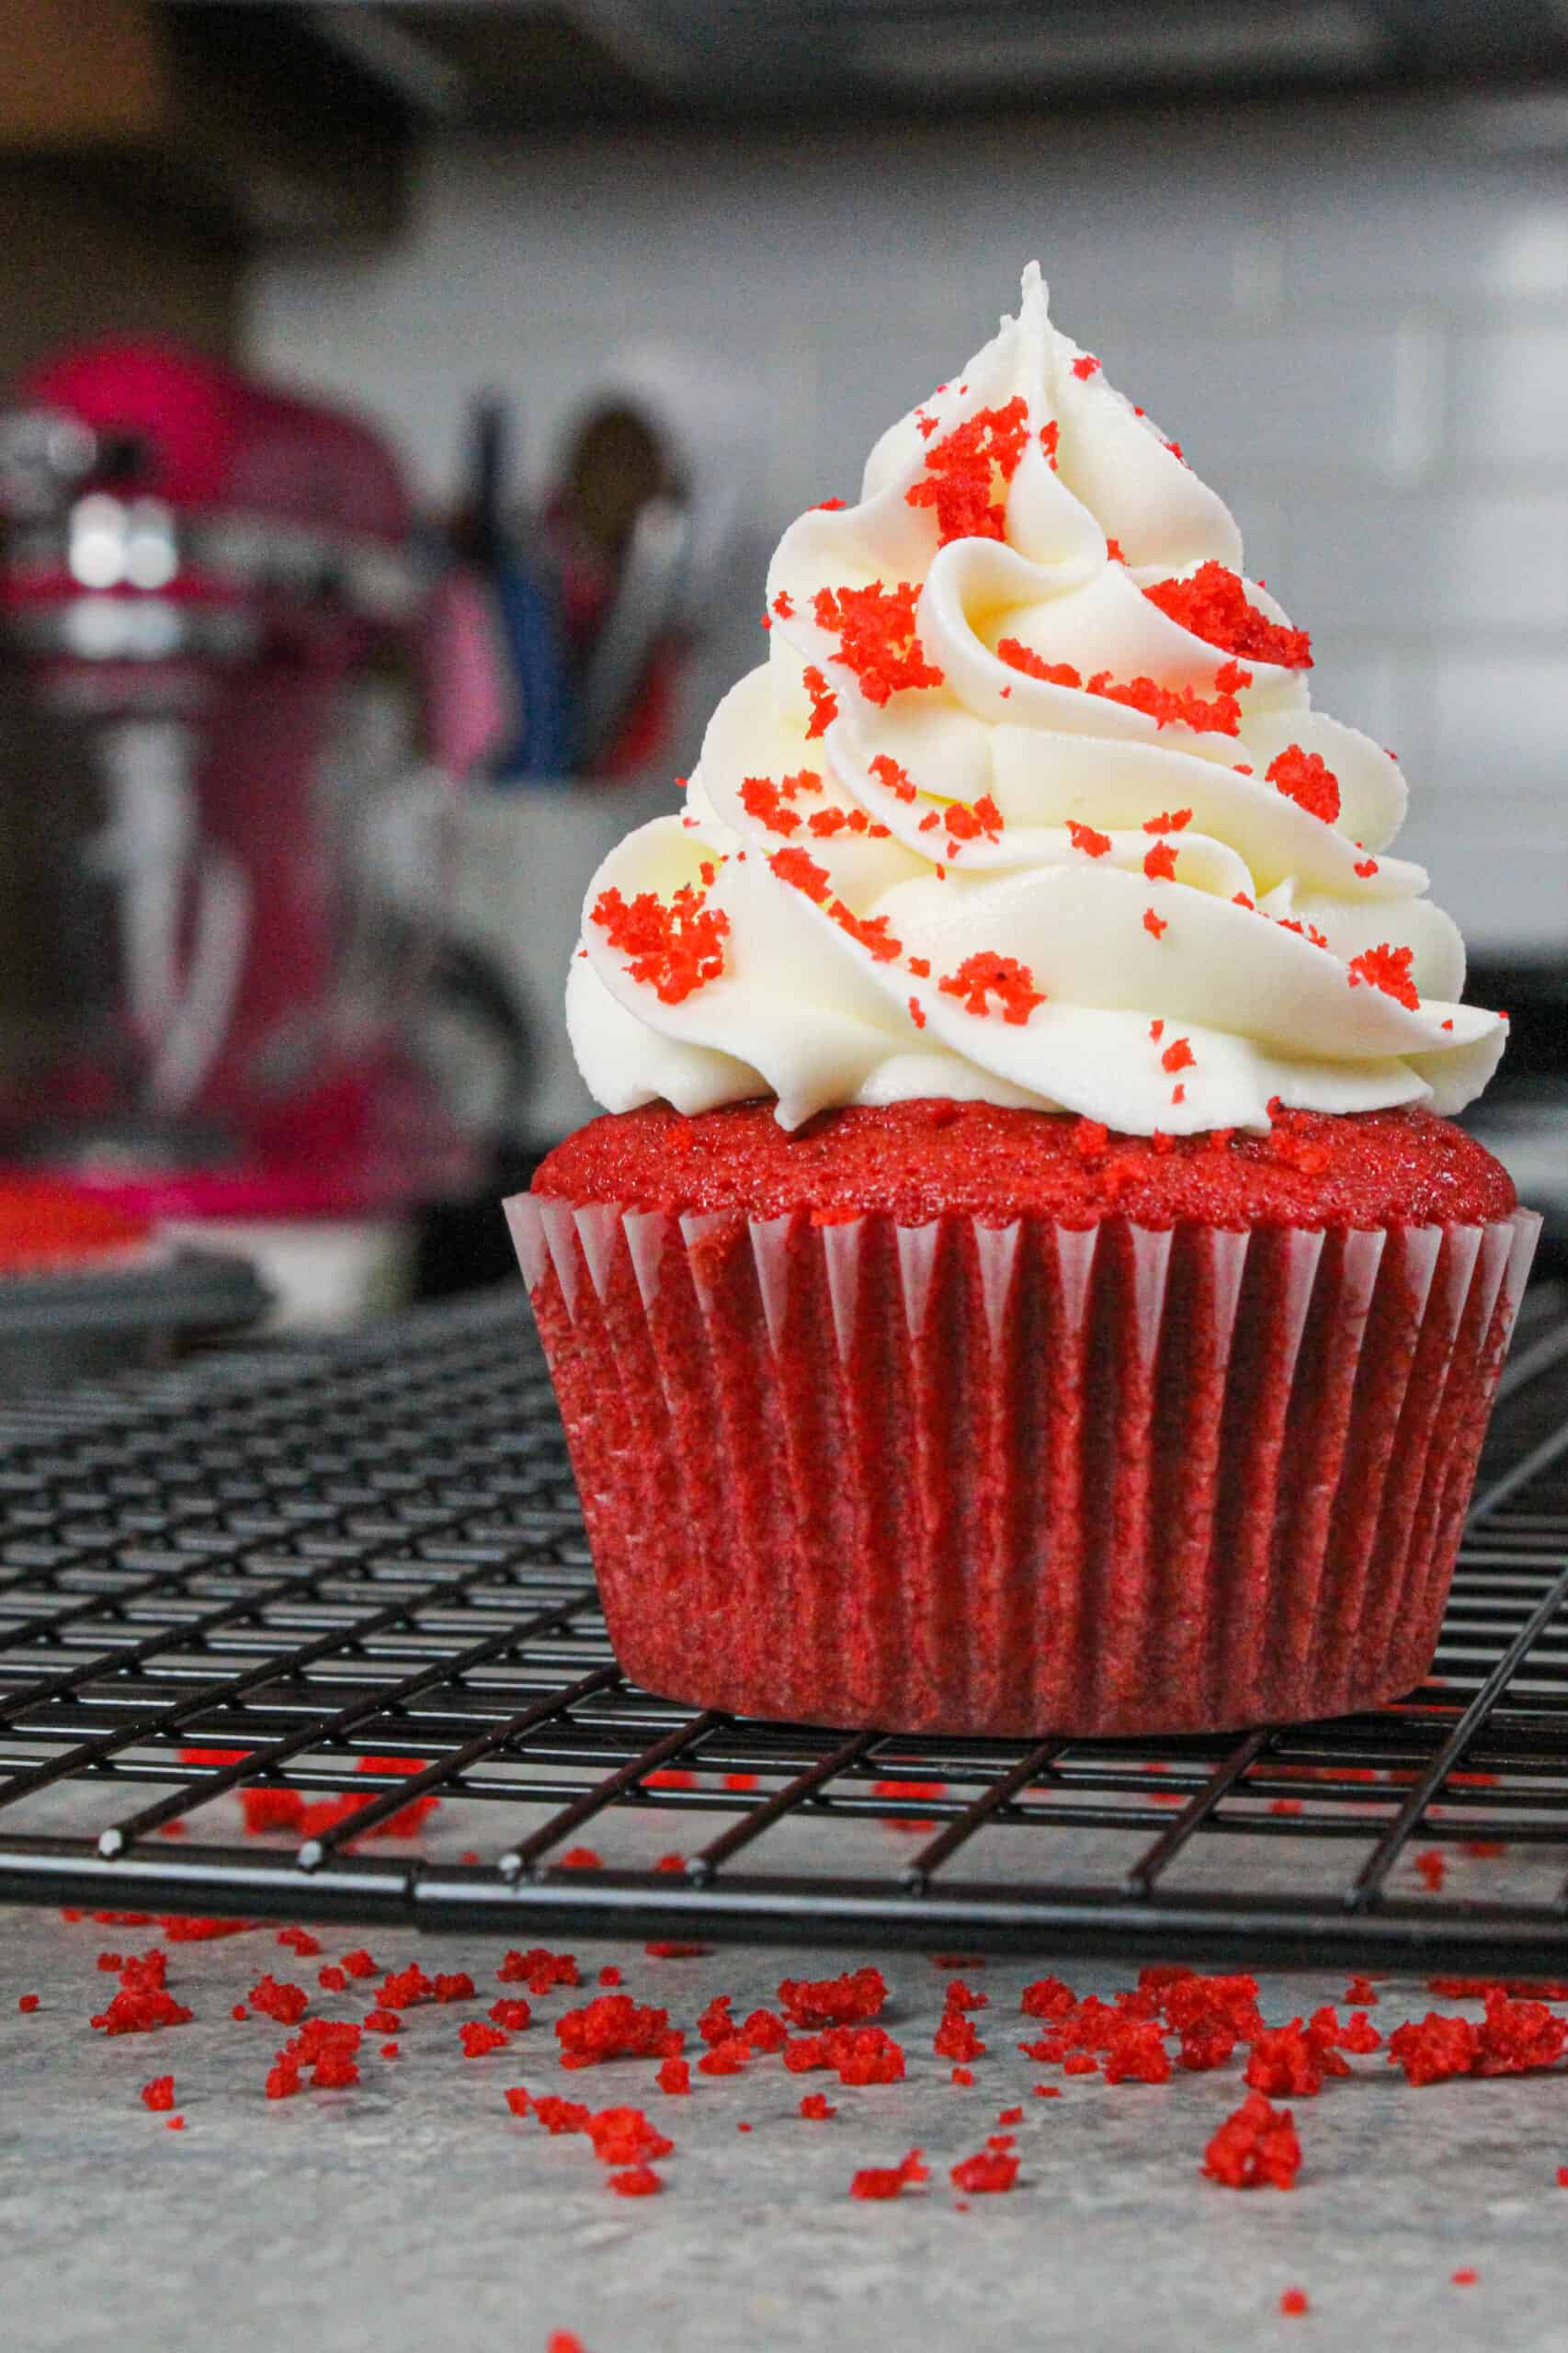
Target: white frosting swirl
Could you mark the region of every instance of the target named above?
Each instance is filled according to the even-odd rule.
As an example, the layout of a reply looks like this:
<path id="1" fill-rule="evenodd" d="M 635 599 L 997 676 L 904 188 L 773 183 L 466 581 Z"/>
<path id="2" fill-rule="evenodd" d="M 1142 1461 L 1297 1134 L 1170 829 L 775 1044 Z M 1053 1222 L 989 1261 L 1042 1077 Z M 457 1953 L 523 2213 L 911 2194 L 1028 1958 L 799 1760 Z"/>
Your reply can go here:
<path id="1" fill-rule="evenodd" d="M 825 1107 L 937 1097 L 1071 1110 L 1131 1133 L 1268 1127 L 1270 1103 L 1343 1113 L 1414 1103 L 1453 1113 L 1483 1087 L 1503 1049 L 1502 1017 L 1462 1005 L 1463 945 L 1415 865 L 1381 855 L 1403 817 L 1406 787 L 1392 758 L 1358 732 L 1310 710 L 1299 642 L 1278 605 L 1241 574 L 1235 522 L 1165 438 L 1049 320 L 1044 285 L 1031 265 L 1017 318 L 871 452 L 859 505 L 811 510 L 787 530 L 768 574 L 769 660 L 732 689 L 712 718 L 684 810 L 630 835 L 595 874 L 566 997 L 571 1039 L 589 1091 L 614 1112 L 663 1097 L 686 1114 L 769 1093 L 790 1129 Z M 1199 636 L 1165 606 L 1216 625 L 1170 587 L 1207 567 L 1267 660 Z M 1189 690 L 1184 721 L 1158 692 Z"/>

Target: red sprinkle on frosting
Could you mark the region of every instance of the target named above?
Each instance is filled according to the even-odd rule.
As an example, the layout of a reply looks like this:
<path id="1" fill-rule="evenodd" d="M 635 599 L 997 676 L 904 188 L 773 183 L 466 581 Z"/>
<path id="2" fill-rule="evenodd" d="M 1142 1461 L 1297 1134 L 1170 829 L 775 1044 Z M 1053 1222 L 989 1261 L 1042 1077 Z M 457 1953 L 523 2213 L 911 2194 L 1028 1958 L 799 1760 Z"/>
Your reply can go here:
<path id="1" fill-rule="evenodd" d="M 869 763 L 870 772 L 901 801 L 906 803 L 913 802 L 916 796 L 916 789 L 904 768 L 889 755 L 876 755 Z"/>
<path id="2" fill-rule="evenodd" d="M 819 667 L 813 665 L 806 667 L 803 673 L 803 682 L 812 703 L 812 718 L 806 731 L 808 739 L 822 736 L 838 715 L 837 699 Z"/>
<path id="3" fill-rule="evenodd" d="M 1045 1001 L 1045 993 L 1035 989 L 1031 969 L 1011 957 L 981 951 L 968 957 L 955 972 L 939 979 L 940 991 L 963 1000 L 965 1009 L 972 1015 L 983 1016 L 989 1011 L 988 995 L 995 995 L 1006 1024 L 1025 1026 L 1035 1007 Z"/>
<path id="4" fill-rule="evenodd" d="M 1069 819 L 1066 823 L 1066 829 L 1074 847 L 1091 858 L 1096 858 L 1108 853 L 1112 848 L 1111 836 L 1086 824 Z"/>
<path id="5" fill-rule="evenodd" d="M 640 892 L 629 904 L 615 887 L 601 892 L 591 912 L 592 920 L 606 931 L 610 946 L 628 958 L 630 976 L 637 983 L 653 986 L 661 1003 L 676 1005 L 723 972 L 723 954 L 721 941 L 730 929 L 728 915 L 705 905 L 705 894 L 688 883 L 680 887 L 667 904 L 653 892 Z"/>
<path id="6" fill-rule="evenodd" d="M 1215 674 L 1216 699 L 1207 701 L 1190 687 L 1165 688 L 1147 676 L 1119 683 L 1108 670 L 1096 674 L 1085 681 L 1071 664 L 1050 664 L 1017 639 L 999 640 L 996 649 L 998 658 L 1018 672 L 1050 684 L 1078 688 L 1140 710 L 1155 720 L 1157 727 L 1178 722 L 1199 732 L 1238 733 L 1240 716 L 1239 691 L 1251 683 L 1251 676 L 1232 662 Z"/>
<path id="7" fill-rule="evenodd" d="M 830 918 L 878 962 L 892 962 L 903 953 L 903 943 L 890 935 L 887 929 L 887 915 L 869 919 L 857 916 L 841 899 L 835 898 L 826 909 Z"/>
<path id="8" fill-rule="evenodd" d="M 1249 602 L 1240 575 L 1211 559 L 1187 580 L 1171 578 L 1145 588 L 1144 595 L 1170 618 L 1195 635 L 1234 654 L 1295 670 L 1313 665 L 1309 633 L 1278 624 Z"/>
<path id="9" fill-rule="evenodd" d="M 812 604 L 818 625 L 840 637 L 838 659 L 854 673 L 867 699 L 880 707 L 895 692 L 939 686 L 945 676 L 939 667 L 927 662 L 915 631 L 915 611 L 919 587 L 906 581 L 889 593 L 879 580 L 863 588 L 824 588 L 816 592 Z M 815 718 L 808 733 L 815 732 Z"/>
<path id="10" fill-rule="evenodd" d="M 816 904 L 822 904 L 829 894 L 829 878 L 827 870 L 817 864 L 802 847 L 792 847 L 770 854 L 768 862 L 772 871 L 783 881 L 801 891 Z"/>
<path id="11" fill-rule="evenodd" d="M 1027 404 L 1019 395 L 1002 407 L 981 410 L 927 448 L 925 474 L 905 494 L 911 506 L 934 508 L 938 525 L 938 546 L 964 538 L 1004 539 L 1005 507 L 993 498 L 994 476 L 1009 483 L 1019 461 L 1028 434 Z M 936 420 L 920 418 L 920 428 L 927 436 L 936 429 Z"/>
<path id="12" fill-rule="evenodd" d="M 1154 939 L 1159 939 L 1167 927 L 1167 920 L 1159 916 L 1152 906 L 1145 909 L 1142 919 L 1143 927 Z"/>
<path id="13" fill-rule="evenodd" d="M 1340 815 L 1341 797 L 1337 778 L 1319 756 L 1293 743 L 1268 766 L 1265 779 L 1308 813 L 1331 824 Z"/>
<path id="14" fill-rule="evenodd" d="M 1395 948 L 1385 942 L 1351 959 L 1348 967 L 1349 984 L 1353 987 L 1361 983 L 1383 992 L 1412 1011 L 1420 1009 L 1420 997 L 1410 976 L 1414 952 L 1408 945 Z"/>
<path id="15" fill-rule="evenodd" d="M 798 831 L 802 822 L 800 813 L 785 805 L 780 787 L 767 778 L 749 777 L 742 780 L 739 796 L 745 812 L 770 831 L 787 836 Z"/>
<path id="16" fill-rule="evenodd" d="M 948 804 L 941 811 L 941 821 L 949 834 L 948 851 L 949 857 L 956 857 L 962 844 L 981 838 L 995 844 L 1006 825 L 1002 813 L 990 794 L 983 794 L 971 805 L 959 800 Z"/>

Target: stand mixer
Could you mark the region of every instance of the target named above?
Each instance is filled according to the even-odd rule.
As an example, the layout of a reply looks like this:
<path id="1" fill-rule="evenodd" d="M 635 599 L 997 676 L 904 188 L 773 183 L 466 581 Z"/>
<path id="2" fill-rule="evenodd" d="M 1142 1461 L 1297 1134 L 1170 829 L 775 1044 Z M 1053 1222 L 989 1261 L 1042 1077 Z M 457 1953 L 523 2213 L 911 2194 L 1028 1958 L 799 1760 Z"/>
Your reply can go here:
<path id="1" fill-rule="evenodd" d="M 369 429 L 327 408 L 288 397 L 197 354 L 153 343 L 115 341 L 93 345 L 33 371 L 0 416 L 0 1157 L 52 1166 L 159 1215 L 189 1218 L 374 1218 L 472 1186 L 479 1161 L 421 1068 L 410 1040 L 440 947 L 452 781 L 428 736 L 425 665 L 429 591 L 413 552 L 408 503 L 393 460 Z"/>

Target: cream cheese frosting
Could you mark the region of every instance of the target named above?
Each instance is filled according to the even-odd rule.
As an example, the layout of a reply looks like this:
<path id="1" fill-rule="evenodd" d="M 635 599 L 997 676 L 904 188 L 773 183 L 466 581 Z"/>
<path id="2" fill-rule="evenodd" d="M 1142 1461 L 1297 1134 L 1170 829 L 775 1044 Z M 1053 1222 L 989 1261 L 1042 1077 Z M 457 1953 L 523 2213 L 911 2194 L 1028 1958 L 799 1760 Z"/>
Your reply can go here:
<path id="1" fill-rule="evenodd" d="M 1465 960 L 1457 926 L 1427 899 L 1421 868 L 1383 854 L 1403 818 L 1407 789 L 1392 755 L 1309 705 L 1310 642 L 1243 565 L 1236 523 L 1166 438 L 1050 319 L 1045 285 L 1031 264 L 1017 318 L 871 450 L 859 503 L 812 508 L 785 531 L 767 576 L 768 658 L 720 702 L 679 812 L 639 828 L 615 848 L 592 879 L 566 994 L 569 1035 L 589 1092 L 611 1112 L 663 1097 L 686 1113 L 770 1095 L 787 1129 L 830 1107 L 940 1097 L 1071 1111 L 1133 1134 L 1269 1126 L 1271 1103 L 1340 1114 L 1409 1104 L 1454 1113 L 1481 1091 L 1501 1056 L 1504 1018 L 1460 1003 Z"/>

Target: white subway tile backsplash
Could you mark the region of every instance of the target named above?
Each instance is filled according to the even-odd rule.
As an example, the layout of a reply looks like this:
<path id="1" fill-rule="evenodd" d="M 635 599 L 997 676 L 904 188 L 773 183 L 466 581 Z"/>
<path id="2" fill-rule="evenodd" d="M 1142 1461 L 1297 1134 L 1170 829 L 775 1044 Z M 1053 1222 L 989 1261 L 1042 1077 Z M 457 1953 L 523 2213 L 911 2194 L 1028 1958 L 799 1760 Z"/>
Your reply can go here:
<path id="1" fill-rule="evenodd" d="M 1421 801 L 1413 792 L 1410 818 L 1399 839 L 1398 850 L 1428 869 L 1432 898 L 1459 923 L 1471 956 L 1522 951 L 1561 957 L 1568 953 L 1568 824 L 1543 824 L 1540 803 L 1529 794 L 1476 793 L 1463 805 L 1444 800 Z"/>
<path id="2" fill-rule="evenodd" d="M 1487 326 L 1454 341 L 1451 366 L 1450 448 L 1457 460 L 1501 469 L 1544 461 L 1568 466 L 1568 326 Z"/>
<path id="3" fill-rule="evenodd" d="M 1471 655 L 1455 652 L 1437 664 L 1434 675 L 1434 741 L 1432 782 L 1443 790 L 1483 801 L 1492 792 L 1534 793 L 1561 819 L 1568 805 L 1568 660 L 1563 653 L 1531 655 Z"/>
<path id="4" fill-rule="evenodd" d="M 1398 663 L 1390 655 L 1366 653 L 1355 639 L 1336 639 L 1330 633 L 1313 631 L 1314 667 L 1309 681 L 1313 707 L 1367 734 L 1381 745 L 1396 749 L 1403 764 L 1408 764 L 1410 734 L 1403 723 L 1406 709 Z M 1281 599 L 1296 618 L 1299 606 L 1287 596 Z"/>
<path id="5" fill-rule="evenodd" d="M 1097 330 L 1095 345 L 1114 381 L 1178 439 L 1199 471 L 1221 486 L 1241 472 L 1266 472 L 1283 487 L 1296 476 L 1368 473 L 1397 478 L 1421 467 L 1435 454 L 1436 417 L 1431 388 L 1437 378 L 1439 347 L 1435 330 L 1377 322 L 1218 334 L 1212 329 L 1173 329 L 1142 319 L 1120 319 Z"/>
<path id="6" fill-rule="evenodd" d="M 1568 491 L 1540 494 L 1426 492 L 1302 498 L 1295 508 L 1290 576 L 1280 592 L 1302 627 L 1410 632 L 1458 629 L 1546 632 L 1568 630 Z"/>
<path id="7" fill-rule="evenodd" d="M 1401 298 L 1461 315 L 1479 307 L 1557 298 L 1568 294 L 1568 188 L 1559 169 L 1535 156 L 1479 159 L 1464 153 L 1443 112 L 1383 108 L 1380 123 L 1345 124 L 1332 146 L 1316 136 L 1311 112 L 1280 153 L 1281 199 L 1285 220 L 1284 294 L 1288 308 L 1333 313 L 1345 306 L 1374 311 L 1396 289 Z"/>

